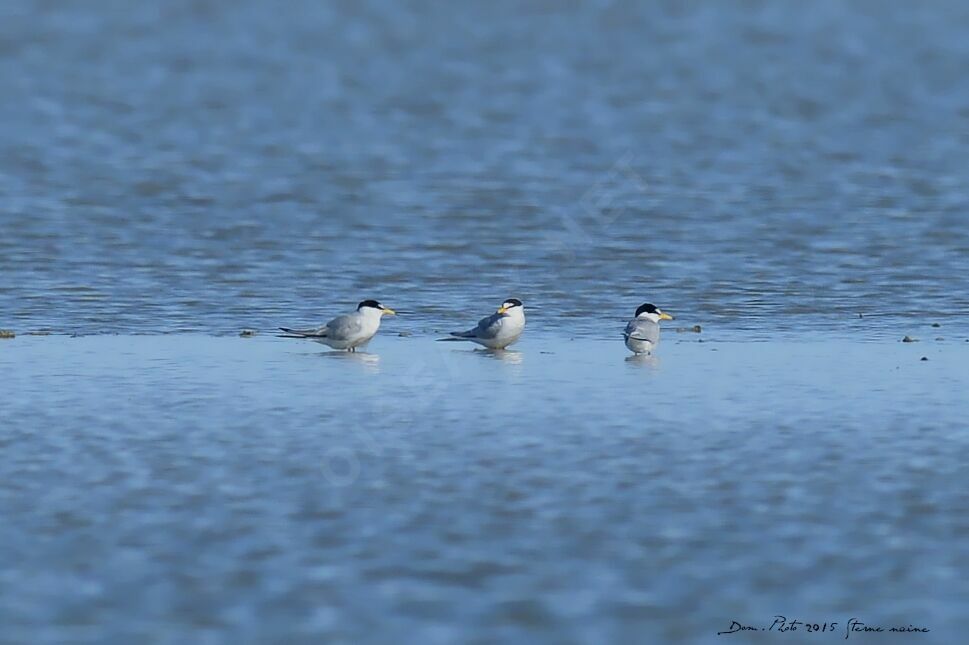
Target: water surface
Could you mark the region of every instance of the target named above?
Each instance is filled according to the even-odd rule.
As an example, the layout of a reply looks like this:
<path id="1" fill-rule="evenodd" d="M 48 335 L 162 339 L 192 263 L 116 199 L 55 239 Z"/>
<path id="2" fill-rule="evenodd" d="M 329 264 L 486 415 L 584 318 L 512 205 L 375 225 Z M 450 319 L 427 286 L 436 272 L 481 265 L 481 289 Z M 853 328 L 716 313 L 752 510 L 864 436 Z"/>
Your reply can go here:
<path id="1" fill-rule="evenodd" d="M 301 340 L 183 336 L 22 337 L 0 344 L 0 367 L 4 380 L 0 511 L 5 519 L 0 531 L 0 618 L 10 642 L 397 642 L 403 633 L 408 642 L 710 642 L 735 619 L 758 624 L 784 612 L 807 620 L 927 625 L 935 631 L 919 643 L 954 643 L 966 629 L 969 445 L 964 425 L 969 342 L 843 343 L 816 336 L 801 341 L 719 342 L 669 334 L 654 359 L 630 358 L 620 342 L 527 336 L 517 351 L 493 354 L 421 338 L 378 337 L 368 353 L 333 353 Z"/>
<path id="2" fill-rule="evenodd" d="M 858 313 L 873 314 L 871 324 L 891 333 L 912 313 L 924 312 L 966 327 L 969 293 L 967 206 L 969 157 L 968 8 L 961 1 L 861 3 L 584 3 L 580 5 L 487 3 L 289 2 L 285 12 L 261 2 L 47 3 L 10 0 L 0 13 L 0 316 L 3 327 L 80 332 L 236 331 L 243 327 L 274 328 L 285 315 L 314 321 L 370 296 L 453 323 L 465 311 L 515 295 L 549 314 L 540 324 L 565 333 L 599 334 L 599 316 L 625 317 L 646 299 L 710 322 L 752 329 L 825 329 L 836 333 Z"/>
<path id="3" fill-rule="evenodd" d="M 18 643 L 360 642 L 714 642 L 732 619 L 760 625 L 779 612 L 804 620 L 922 623 L 934 630 L 919 643 L 959 643 L 967 632 L 966 360 L 969 349 L 969 83 L 969 9 L 964 2 L 659 3 L 317 2 L 204 1 L 61 3 L 5 0 L 0 8 L 0 326 L 19 335 L 0 342 L 0 640 Z M 276 326 L 318 324 L 367 297 L 410 313 L 387 324 L 369 353 L 349 356 L 270 336 Z M 511 295 L 526 301 L 530 325 L 518 351 L 496 356 L 432 342 L 439 333 L 467 327 Z M 617 332 L 644 300 L 677 314 L 656 359 L 628 359 Z M 673 332 L 699 323 L 702 335 Z"/>

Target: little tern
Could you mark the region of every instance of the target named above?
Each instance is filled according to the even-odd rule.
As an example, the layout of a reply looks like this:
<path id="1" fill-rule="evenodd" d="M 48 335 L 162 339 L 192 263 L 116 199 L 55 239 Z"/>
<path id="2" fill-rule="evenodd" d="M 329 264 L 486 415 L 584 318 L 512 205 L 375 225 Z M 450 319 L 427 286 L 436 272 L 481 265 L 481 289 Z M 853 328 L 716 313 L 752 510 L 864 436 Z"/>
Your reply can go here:
<path id="1" fill-rule="evenodd" d="M 439 339 L 443 341 L 470 341 L 491 349 L 499 350 L 504 349 L 516 342 L 523 333 L 526 322 L 523 303 L 515 298 L 510 298 L 503 303 L 496 313 L 482 319 L 476 327 L 464 332 L 453 332 L 450 338 Z"/>
<path id="2" fill-rule="evenodd" d="M 287 334 L 286 338 L 299 338 L 313 340 L 321 343 L 333 349 L 354 352 L 360 347 L 366 346 L 379 330 L 384 315 L 397 315 L 394 311 L 384 306 L 375 300 L 365 300 L 359 304 L 355 312 L 335 318 L 323 326 L 315 329 L 299 330 L 284 328 L 279 328 Z"/>
<path id="3" fill-rule="evenodd" d="M 626 347 L 635 354 L 651 354 L 658 344 L 660 336 L 660 320 L 673 320 L 673 316 L 663 312 L 652 304 L 647 303 L 640 306 L 636 311 L 635 318 L 628 323 L 623 333 Z"/>

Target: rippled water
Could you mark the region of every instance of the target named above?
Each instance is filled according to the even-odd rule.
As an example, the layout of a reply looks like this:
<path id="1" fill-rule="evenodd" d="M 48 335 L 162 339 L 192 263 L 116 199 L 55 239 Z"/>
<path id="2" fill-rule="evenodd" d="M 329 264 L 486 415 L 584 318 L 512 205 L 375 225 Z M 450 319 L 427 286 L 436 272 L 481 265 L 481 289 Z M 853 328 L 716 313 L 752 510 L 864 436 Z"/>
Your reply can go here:
<path id="1" fill-rule="evenodd" d="M 715 642 L 732 619 L 759 625 L 781 612 L 803 620 L 922 623 L 934 630 L 919 643 L 957 643 L 965 634 L 969 447 L 965 430 L 969 325 L 969 39 L 969 6 L 962 2 L 660 3 L 454 3 L 201 1 L 64 3 L 5 0 L 0 9 L 0 327 L 19 334 L 0 343 L 0 642 L 506 642 Z M 370 354 L 342 355 L 270 336 L 275 326 L 319 323 L 371 296 L 408 313 L 386 323 Z M 530 326 L 517 352 L 498 356 L 430 342 L 437 333 L 468 325 L 512 294 L 526 301 Z M 617 332 L 644 299 L 677 313 L 677 326 L 703 325 L 701 336 L 668 330 L 656 360 L 627 360 Z"/>
<path id="2" fill-rule="evenodd" d="M 21 337 L 0 347 L 4 384 L 0 506 L 3 516 L 0 618 L 10 642 L 201 642 L 207 636 L 225 642 L 421 642 L 710 642 L 735 619 L 757 625 L 782 612 L 819 622 L 861 619 L 873 624 L 924 624 L 935 631 L 921 642 L 956 643 L 966 624 L 969 446 L 964 424 L 969 344 L 837 344 L 819 336 L 793 343 L 717 343 L 670 335 L 656 359 L 628 361 L 622 343 L 526 337 L 519 351 L 497 356 L 417 339 L 377 338 L 370 354 L 330 353 L 304 341 L 170 336 Z"/>
<path id="3" fill-rule="evenodd" d="M 285 12 L 259 2 L 45 3 L 10 0 L 0 8 L 0 213 L 0 323 L 9 327 L 79 332 L 237 331 L 240 327 L 275 327 L 284 317 L 316 320 L 370 295 L 449 323 L 455 313 L 516 294 L 547 313 L 534 324 L 594 336 L 603 325 L 589 314 L 622 317 L 646 298 L 705 322 L 754 330 L 820 328 L 836 331 L 858 313 L 875 314 L 870 329 L 891 333 L 911 312 L 927 312 L 962 325 L 969 310 L 968 228 L 969 58 L 969 10 L 964 3 L 720 3 L 687 7 L 674 3 L 532 3 L 527 10 L 504 2 L 441 7 L 430 4 L 288 2 Z"/>

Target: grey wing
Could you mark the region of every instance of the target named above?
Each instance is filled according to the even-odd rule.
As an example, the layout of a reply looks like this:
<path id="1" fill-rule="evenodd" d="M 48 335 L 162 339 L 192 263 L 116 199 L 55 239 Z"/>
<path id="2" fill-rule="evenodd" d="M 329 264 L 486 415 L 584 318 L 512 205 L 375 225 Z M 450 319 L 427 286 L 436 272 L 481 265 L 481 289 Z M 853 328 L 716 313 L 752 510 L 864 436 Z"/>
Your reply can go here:
<path id="1" fill-rule="evenodd" d="M 490 339 L 496 336 L 500 327 L 500 322 L 503 316 L 496 313 L 482 319 L 475 328 L 464 332 L 456 332 L 450 335 L 459 338 L 465 338 Z"/>
<path id="2" fill-rule="evenodd" d="M 659 339 L 659 325 L 648 320 L 643 320 L 635 319 L 628 323 L 623 333 L 624 338 L 632 338 L 635 340 L 646 341 L 657 343 Z"/>
<path id="3" fill-rule="evenodd" d="M 317 338 L 325 338 L 328 334 L 329 329 L 326 326 L 318 328 L 297 330 L 298 329 L 284 328 L 279 329 L 288 334 L 292 334 L 288 337 Z"/>
<path id="4" fill-rule="evenodd" d="M 324 329 L 326 332 L 326 337 L 335 340 L 351 340 L 357 337 L 361 333 L 362 327 L 362 323 L 359 318 L 351 315 L 344 315 L 336 318 L 327 323 Z"/>
<path id="5" fill-rule="evenodd" d="M 473 331 L 474 337 L 482 339 L 492 339 L 496 337 L 500 331 L 504 315 L 495 313 L 482 319 Z"/>

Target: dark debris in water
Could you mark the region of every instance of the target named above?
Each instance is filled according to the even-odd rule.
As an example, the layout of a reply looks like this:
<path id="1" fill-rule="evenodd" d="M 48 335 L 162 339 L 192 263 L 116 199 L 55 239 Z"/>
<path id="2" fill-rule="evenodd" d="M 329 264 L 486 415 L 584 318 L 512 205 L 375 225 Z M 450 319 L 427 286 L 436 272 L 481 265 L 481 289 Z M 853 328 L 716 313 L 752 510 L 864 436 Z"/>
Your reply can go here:
<path id="1" fill-rule="evenodd" d="M 923 361 L 929 361 L 928 357 L 923 356 L 920 360 Z"/>
<path id="2" fill-rule="evenodd" d="M 257 333 L 255 330 L 245 329 L 239 333 L 240 338 L 241 337 L 246 338 L 253 337 L 257 335 Z"/>
<path id="3" fill-rule="evenodd" d="M 16 334 L 12 331 L 8 330 L 0 330 L 0 339 L 11 339 L 15 338 Z"/>
<path id="4" fill-rule="evenodd" d="M 703 328 L 699 325 L 695 325 L 691 327 L 678 327 L 674 329 L 675 332 L 680 333 L 701 333 Z"/>
<path id="5" fill-rule="evenodd" d="M 902 340 L 903 343 L 911 343 L 918 342 L 918 340 L 910 336 L 906 335 Z"/>
<path id="6" fill-rule="evenodd" d="M 932 323 L 932 327 L 936 328 L 940 328 L 941 326 L 941 324 L 936 322 L 937 323 Z"/>

